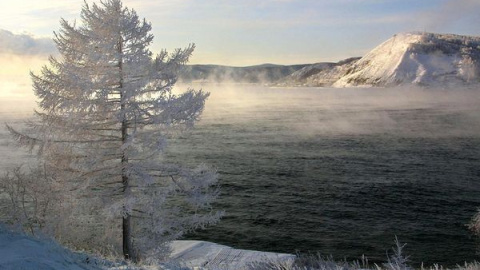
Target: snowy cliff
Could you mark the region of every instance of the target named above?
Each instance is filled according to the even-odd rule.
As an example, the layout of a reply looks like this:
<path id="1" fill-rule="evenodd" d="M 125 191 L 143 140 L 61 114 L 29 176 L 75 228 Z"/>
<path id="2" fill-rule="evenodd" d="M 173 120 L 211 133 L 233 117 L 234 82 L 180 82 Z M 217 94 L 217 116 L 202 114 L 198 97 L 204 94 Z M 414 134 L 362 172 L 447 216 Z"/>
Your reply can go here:
<path id="1" fill-rule="evenodd" d="M 349 68 L 343 76 L 332 85 L 336 87 L 343 87 L 363 85 L 388 86 L 402 84 L 417 84 L 421 85 L 471 83 L 479 81 L 480 63 L 480 37 L 413 32 L 397 34 L 374 49 Z"/>
<path id="2" fill-rule="evenodd" d="M 336 63 L 324 63 L 307 66 L 293 73 L 284 79 L 282 84 L 291 85 L 348 87 L 361 86 L 390 86 L 406 84 L 429 85 L 452 85 L 476 83 L 480 82 L 480 37 L 464 36 L 448 34 L 438 34 L 419 32 L 399 33 L 378 46 L 361 58 L 352 58 Z"/>

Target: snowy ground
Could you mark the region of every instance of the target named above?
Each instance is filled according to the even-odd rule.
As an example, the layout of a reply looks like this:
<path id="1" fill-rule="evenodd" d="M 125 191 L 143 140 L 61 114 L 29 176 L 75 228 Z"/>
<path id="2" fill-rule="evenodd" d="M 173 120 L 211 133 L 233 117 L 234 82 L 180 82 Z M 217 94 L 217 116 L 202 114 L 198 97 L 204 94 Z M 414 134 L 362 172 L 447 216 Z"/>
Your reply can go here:
<path id="1" fill-rule="evenodd" d="M 225 246 L 203 241 L 175 241 L 172 245 L 173 250 L 172 257 L 172 266 L 158 266 L 140 267 L 130 266 L 120 262 L 112 262 L 96 258 L 92 256 L 82 253 L 75 253 L 68 250 L 49 240 L 42 240 L 36 239 L 17 233 L 12 232 L 0 227 L 0 269 L 18 269 L 59 270 L 70 269 L 74 270 L 113 269 L 129 269 L 133 270 L 138 269 L 181 269 L 174 266 L 179 265 L 190 267 L 192 269 L 243 269 L 248 263 L 256 261 L 289 260 L 293 260 L 294 256 L 289 254 L 282 254 L 235 249 Z"/>
<path id="2" fill-rule="evenodd" d="M 186 240 L 182 241 L 174 241 L 172 244 L 173 251 L 172 256 L 172 260 L 192 268 L 197 267 L 204 267 L 208 269 L 244 269 L 249 263 L 263 261 L 274 261 L 293 260 L 295 256 L 290 254 L 285 254 L 266 252 L 236 249 L 230 247 L 203 241 L 191 241 Z"/>
<path id="3" fill-rule="evenodd" d="M 2 228 L 0 231 L 0 269 L 36 269 L 40 270 L 47 269 L 57 270 L 64 269 L 103 269 L 87 255 L 79 253 L 74 253 L 64 248 L 49 240 L 39 240 L 17 233 L 11 232 Z"/>

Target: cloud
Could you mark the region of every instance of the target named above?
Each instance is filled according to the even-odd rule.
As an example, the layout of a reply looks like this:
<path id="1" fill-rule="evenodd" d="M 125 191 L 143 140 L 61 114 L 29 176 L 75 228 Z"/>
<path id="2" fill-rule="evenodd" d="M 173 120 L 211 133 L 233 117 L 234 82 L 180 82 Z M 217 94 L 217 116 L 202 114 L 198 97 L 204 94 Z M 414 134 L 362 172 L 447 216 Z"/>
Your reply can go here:
<path id="1" fill-rule="evenodd" d="M 15 34 L 7 30 L 0 29 L 0 53 L 14 54 L 19 55 L 47 55 L 56 53 L 56 48 L 53 40 L 49 38 L 37 37 L 27 34 Z"/>

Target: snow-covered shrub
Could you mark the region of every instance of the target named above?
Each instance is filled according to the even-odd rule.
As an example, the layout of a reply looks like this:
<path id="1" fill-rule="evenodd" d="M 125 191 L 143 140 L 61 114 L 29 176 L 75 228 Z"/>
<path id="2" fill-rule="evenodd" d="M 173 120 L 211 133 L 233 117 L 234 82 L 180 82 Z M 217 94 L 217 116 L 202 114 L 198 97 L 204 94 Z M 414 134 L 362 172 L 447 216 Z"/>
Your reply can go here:
<path id="1" fill-rule="evenodd" d="M 384 269 L 391 270 L 411 270 L 412 268 L 407 264 L 408 260 L 408 256 L 405 256 L 403 250 L 406 244 L 401 244 L 396 236 L 395 241 L 395 247 L 392 248 L 393 254 L 389 255 L 387 263 L 383 264 L 384 268 Z"/>
<path id="2" fill-rule="evenodd" d="M 478 209 L 474 216 L 472 218 L 469 224 L 468 225 L 469 229 L 475 234 L 480 236 L 480 209 Z"/>

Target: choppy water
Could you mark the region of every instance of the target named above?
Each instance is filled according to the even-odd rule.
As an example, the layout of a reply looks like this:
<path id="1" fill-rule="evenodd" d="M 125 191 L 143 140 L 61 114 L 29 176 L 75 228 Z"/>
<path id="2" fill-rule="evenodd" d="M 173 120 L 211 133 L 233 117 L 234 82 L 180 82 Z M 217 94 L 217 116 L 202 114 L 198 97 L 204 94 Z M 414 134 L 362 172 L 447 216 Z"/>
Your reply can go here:
<path id="1" fill-rule="evenodd" d="M 240 248 L 286 252 L 318 252 L 338 258 L 359 259 L 363 253 L 372 261 L 384 259 L 396 236 L 407 245 L 405 250 L 414 263 L 440 263 L 449 265 L 477 259 L 478 242 L 465 226 L 480 205 L 480 92 L 431 90 L 377 89 L 321 89 L 283 88 L 271 89 L 245 86 L 234 91 L 212 87 L 212 100 L 208 103 L 203 120 L 191 135 L 171 143 L 169 156 L 191 164 L 205 162 L 218 168 L 222 193 L 215 207 L 227 210 L 227 215 L 218 225 L 189 237 L 217 242 Z"/>
<path id="2" fill-rule="evenodd" d="M 480 259 L 477 253 L 480 243 L 465 226 L 480 205 L 480 92 L 463 90 L 379 89 L 270 88 L 247 85 L 227 86 L 204 85 L 205 89 L 212 92 L 202 120 L 190 134 L 171 141 L 167 155 L 174 160 L 189 164 L 207 163 L 217 168 L 222 193 L 215 207 L 226 210 L 227 214 L 218 225 L 188 237 L 192 239 L 202 239 L 241 248 L 293 253 L 298 252 L 318 252 L 332 255 L 337 259 L 357 259 L 364 254 L 372 261 L 383 261 L 396 236 L 407 245 L 405 251 L 414 263 L 439 263 L 450 265 Z M 5 144 L 8 135 L 0 129 L 0 152 L 3 156 L 0 169 L 29 156 Z M 24 115 L 0 110 L 0 120 L 15 122 Z"/>

